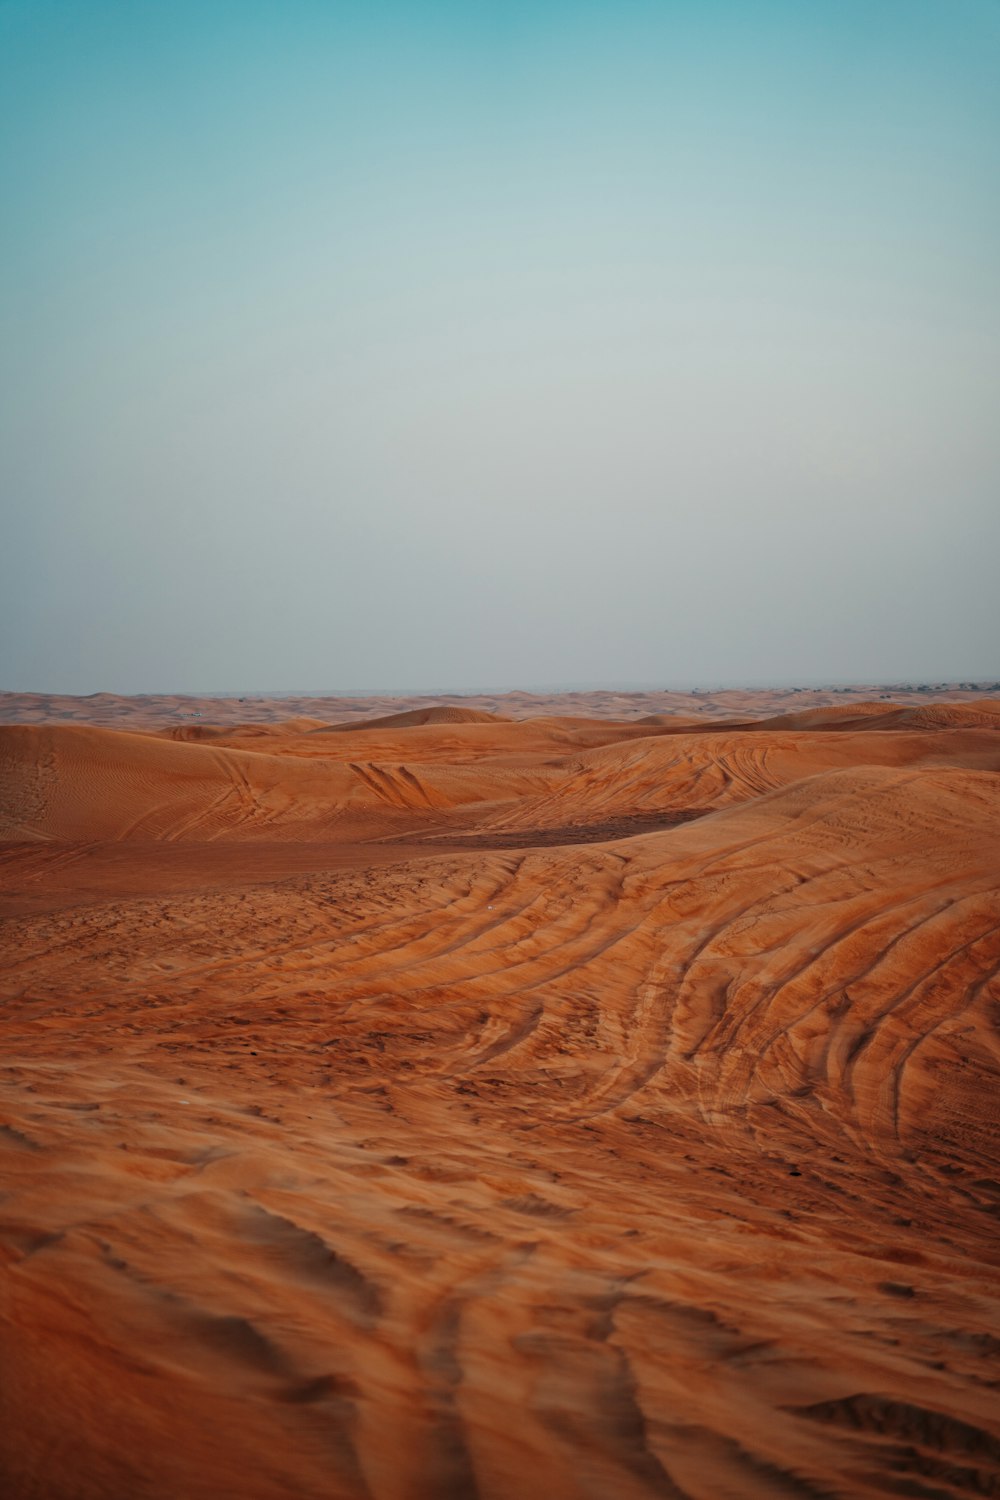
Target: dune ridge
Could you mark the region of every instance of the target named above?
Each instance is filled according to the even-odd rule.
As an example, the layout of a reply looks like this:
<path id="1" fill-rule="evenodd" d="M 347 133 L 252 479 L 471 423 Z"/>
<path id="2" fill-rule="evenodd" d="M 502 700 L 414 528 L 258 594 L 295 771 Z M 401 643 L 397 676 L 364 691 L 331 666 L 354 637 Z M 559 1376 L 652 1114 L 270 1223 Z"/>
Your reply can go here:
<path id="1" fill-rule="evenodd" d="M 126 731 L 63 722 L 0 730 L 3 1057 L 0 1068 L 0 1482 L 14 1500 L 241 1495 L 332 1500 L 532 1500 L 967 1497 L 1000 1493 L 998 1151 L 1000 1140 L 1000 710 L 985 702 L 931 706 L 838 705 L 715 729 L 596 717 L 400 716 L 319 733 L 310 719 L 178 736 L 170 723 Z"/>

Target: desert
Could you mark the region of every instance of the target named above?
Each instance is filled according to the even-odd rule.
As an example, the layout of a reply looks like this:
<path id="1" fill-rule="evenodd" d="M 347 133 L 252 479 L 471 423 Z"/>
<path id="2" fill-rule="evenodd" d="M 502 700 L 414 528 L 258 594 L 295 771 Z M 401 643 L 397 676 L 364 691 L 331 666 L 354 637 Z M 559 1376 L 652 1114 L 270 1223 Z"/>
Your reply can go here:
<path id="1" fill-rule="evenodd" d="M 11 1500 L 215 1500 L 553 1500 L 958 1497 L 1000 1494 L 998 1173 L 1000 1037 L 1000 701 L 986 688 L 684 695 L 622 693 L 377 701 L 0 697 L 0 899 L 4 952 L 0 1081 L 0 1479 Z"/>
<path id="2" fill-rule="evenodd" d="M 0 1500 L 1000 1500 L 1000 423 L 1000 8 L 996 0 L 238 0 L 0 0 Z"/>

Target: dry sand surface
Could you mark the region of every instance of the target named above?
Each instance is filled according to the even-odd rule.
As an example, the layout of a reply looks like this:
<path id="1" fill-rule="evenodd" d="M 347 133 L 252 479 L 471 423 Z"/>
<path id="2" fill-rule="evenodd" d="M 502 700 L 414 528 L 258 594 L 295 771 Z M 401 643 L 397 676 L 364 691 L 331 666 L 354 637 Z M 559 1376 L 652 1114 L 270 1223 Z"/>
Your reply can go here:
<path id="1" fill-rule="evenodd" d="M 715 695 L 701 703 L 653 695 L 369 704 L 367 724 L 339 700 L 61 700 L 7 696 L 0 704 L 0 911 L 4 915 L 0 1118 L 0 1492 L 11 1500 L 793 1500 L 1000 1496 L 1000 1173 L 1000 701 L 958 686 L 951 693 Z"/>
<path id="2" fill-rule="evenodd" d="M 688 716 L 695 720 L 762 718 L 792 711 L 877 702 L 911 706 L 930 703 L 974 702 L 1000 693 L 1000 682 L 862 685 L 852 687 L 759 689 L 541 692 L 511 691 L 502 693 L 423 696 L 322 694 L 222 696 L 151 695 L 124 697 L 104 692 L 78 698 L 64 695 L 0 692 L 0 723 L 45 723 L 59 720 L 121 728 L 158 729 L 171 725 L 256 725 L 269 733 L 277 722 L 303 729 L 333 724 L 357 723 L 377 717 L 407 713 L 424 716 L 431 706 L 438 723 L 445 712 L 466 720 L 470 710 L 503 717 L 521 718 L 548 714 L 629 720 L 649 715 Z"/>

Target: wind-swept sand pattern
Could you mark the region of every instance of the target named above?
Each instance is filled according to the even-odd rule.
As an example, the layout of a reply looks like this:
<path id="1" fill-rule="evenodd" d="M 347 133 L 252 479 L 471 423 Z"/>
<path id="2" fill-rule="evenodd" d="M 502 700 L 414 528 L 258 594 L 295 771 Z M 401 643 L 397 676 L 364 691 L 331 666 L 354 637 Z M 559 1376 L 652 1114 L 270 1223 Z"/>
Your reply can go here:
<path id="1" fill-rule="evenodd" d="M 64 722 L 2 730 L 5 826 L 0 885 L 5 920 L 0 1221 L 0 1477 L 13 1497 L 309 1497 L 743 1500 L 747 1497 L 958 1497 L 1000 1494 L 997 1145 L 1000 1132 L 1000 705 L 978 700 L 928 707 L 839 705 L 748 724 L 407 712 L 363 728 L 300 722 L 137 733 Z"/>

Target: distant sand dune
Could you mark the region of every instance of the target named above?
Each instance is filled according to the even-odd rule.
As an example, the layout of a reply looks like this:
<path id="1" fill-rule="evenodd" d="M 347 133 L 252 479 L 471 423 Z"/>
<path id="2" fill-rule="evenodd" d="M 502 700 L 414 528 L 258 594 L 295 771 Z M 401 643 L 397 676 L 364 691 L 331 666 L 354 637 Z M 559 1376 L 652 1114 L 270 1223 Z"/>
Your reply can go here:
<path id="1" fill-rule="evenodd" d="M 637 813 L 707 810 L 743 801 L 818 772 L 842 766 L 950 763 L 973 769 L 1000 769 L 1000 738 L 991 730 L 857 731 L 803 733 L 776 730 L 767 722 L 754 730 L 690 736 L 631 731 L 578 755 L 538 755 L 539 746 L 565 750 L 566 730 L 530 722 L 488 727 L 489 741 L 471 744 L 448 737 L 448 764 L 403 761 L 415 730 L 397 725 L 366 730 L 344 728 L 338 738 L 344 759 L 317 758 L 287 742 L 303 736 L 290 725 L 265 743 L 286 754 L 236 748 L 237 740 L 211 745 L 70 725 L 0 727 L 0 763 L 7 791 L 0 837 L 74 840 L 380 837 L 403 826 L 385 813 L 448 814 L 444 822 L 426 817 L 416 825 L 457 832 L 467 826 L 470 805 L 475 808 L 476 828 L 507 829 L 583 826 Z M 577 727 L 577 738 L 609 739 L 608 725 Z M 354 741 L 365 742 L 355 760 Z"/>
<path id="2" fill-rule="evenodd" d="M 903 684 L 830 688 L 736 689 L 689 691 L 661 690 L 604 690 L 435 695 L 260 695 L 215 697 L 164 694 L 125 697 L 103 692 L 82 698 L 62 695 L 0 692 L 0 723 L 74 722 L 133 729 L 191 725 L 196 718 L 208 725 L 269 725 L 279 721 L 315 719 L 317 725 L 365 722 L 414 711 L 419 715 L 454 708 L 460 712 L 481 711 L 505 719 L 551 715 L 635 722 L 649 716 L 702 724 L 716 720 L 732 723 L 821 707 L 842 708 L 876 699 L 886 707 L 967 702 L 978 706 L 991 697 L 995 708 L 1000 682 L 979 684 Z"/>
<path id="3" fill-rule="evenodd" d="M 364 721 L 364 726 L 367 730 L 446 724 L 489 724 L 505 722 L 502 716 L 482 710 L 453 706 L 434 706 L 426 708 L 409 710 Z M 323 725 L 319 731 L 325 733 L 349 731 L 356 726 L 352 724 Z"/>
<path id="4" fill-rule="evenodd" d="M 973 703 L 934 703 L 908 707 L 875 702 L 857 703 L 810 709 L 801 712 L 776 716 L 755 724 L 755 728 L 780 729 L 851 729 L 884 730 L 963 728 L 1000 728 L 1000 699 L 983 699 Z"/>

